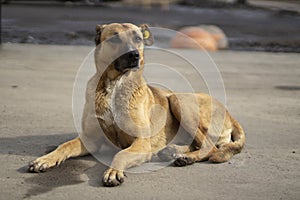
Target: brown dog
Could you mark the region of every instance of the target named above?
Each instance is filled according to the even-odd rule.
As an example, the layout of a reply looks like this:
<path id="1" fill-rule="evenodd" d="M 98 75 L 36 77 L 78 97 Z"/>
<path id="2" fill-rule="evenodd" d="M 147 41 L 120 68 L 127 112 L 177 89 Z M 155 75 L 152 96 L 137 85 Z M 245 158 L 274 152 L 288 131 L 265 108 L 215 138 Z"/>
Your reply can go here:
<path id="1" fill-rule="evenodd" d="M 105 186 L 116 186 L 124 181 L 124 170 L 130 167 L 138 165 L 150 160 L 153 155 L 157 154 L 163 160 L 169 160 L 174 159 L 177 166 L 185 166 L 198 161 L 209 160 L 213 162 L 226 162 L 235 154 L 241 151 L 245 142 L 245 136 L 243 130 L 237 121 L 233 119 L 223 105 L 208 95 L 203 93 L 193 94 L 178 94 L 149 86 L 143 77 L 144 59 L 144 45 L 151 45 L 153 41 L 152 35 L 147 25 L 136 26 L 132 24 L 114 24 L 97 26 L 95 59 L 97 72 L 89 81 L 86 93 L 86 102 L 82 119 L 83 132 L 80 137 L 60 145 L 56 150 L 31 162 L 29 166 L 29 171 L 34 172 L 44 171 L 51 167 L 58 165 L 68 158 L 84 155 L 97 149 L 106 139 L 116 146 L 122 149 L 115 156 L 108 170 L 104 172 L 103 181 Z M 104 134 L 99 137 L 99 123 Z"/>

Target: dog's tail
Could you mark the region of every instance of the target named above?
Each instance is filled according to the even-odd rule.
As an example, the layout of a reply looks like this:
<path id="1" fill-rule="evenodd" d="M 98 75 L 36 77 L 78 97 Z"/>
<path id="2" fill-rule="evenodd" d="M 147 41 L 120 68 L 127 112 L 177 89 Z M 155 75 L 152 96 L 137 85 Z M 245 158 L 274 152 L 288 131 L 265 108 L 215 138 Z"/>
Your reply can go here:
<path id="1" fill-rule="evenodd" d="M 243 129 L 240 125 L 235 119 L 231 118 L 232 123 L 233 125 L 233 129 L 231 135 L 232 142 L 226 144 L 220 147 L 218 151 L 214 153 L 210 156 L 209 161 L 213 162 L 214 163 L 219 163 L 228 161 L 232 156 L 238 153 L 240 153 L 245 144 L 245 134 Z"/>

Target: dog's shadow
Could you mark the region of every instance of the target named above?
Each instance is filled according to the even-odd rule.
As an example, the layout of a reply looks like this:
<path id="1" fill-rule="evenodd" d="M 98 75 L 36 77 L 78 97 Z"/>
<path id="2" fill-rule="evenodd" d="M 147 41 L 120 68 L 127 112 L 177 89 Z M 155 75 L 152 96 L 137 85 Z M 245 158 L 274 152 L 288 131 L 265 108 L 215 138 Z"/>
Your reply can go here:
<path id="1" fill-rule="evenodd" d="M 102 175 L 106 167 L 91 156 L 86 156 L 67 160 L 60 166 L 54 168 L 44 173 L 34 173 L 29 177 L 24 179 L 24 182 L 32 186 L 30 187 L 24 197 L 28 197 L 37 195 L 48 192 L 56 188 L 68 185 L 81 184 L 87 183 L 89 185 L 93 187 L 99 187 L 103 186 L 101 180 Z M 76 137 L 76 134 L 57 134 L 55 135 L 42 135 L 22 136 L 11 138 L 0 138 L 0 154 L 22 155 L 23 157 L 30 156 L 37 157 L 45 154 L 55 149 L 60 144 Z M 16 170 L 20 173 L 30 173 L 26 170 L 28 169 L 27 164 L 30 161 L 25 158 L 24 165 Z"/>
<path id="2" fill-rule="evenodd" d="M 35 196 L 41 194 L 46 193 L 56 188 L 69 185 L 82 184 L 87 184 L 93 187 L 102 187 L 101 178 L 103 173 L 106 168 L 107 167 L 98 162 L 91 156 L 85 156 L 85 157 L 73 159 L 68 160 L 60 166 L 54 168 L 44 173 L 40 173 L 34 174 L 30 177 L 25 179 L 24 182 L 33 186 L 27 190 L 25 197 Z M 17 170 L 21 173 L 27 173 L 27 165 Z"/>
<path id="3" fill-rule="evenodd" d="M 107 167 L 98 162 L 91 156 L 86 156 L 81 158 L 71 159 L 68 160 L 60 166 L 54 168 L 44 173 L 38 173 L 34 174 L 30 177 L 25 179 L 24 182 L 31 185 L 31 188 L 28 189 L 25 197 L 35 196 L 41 194 L 46 193 L 56 188 L 69 185 L 82 184 L 86 183 L 93 187 L 102 187 L 101 178 L 103 173 L 106 168 Z M 27 170 L 27 165 L 17 170 L 21 173 L 29 173 Z"/>

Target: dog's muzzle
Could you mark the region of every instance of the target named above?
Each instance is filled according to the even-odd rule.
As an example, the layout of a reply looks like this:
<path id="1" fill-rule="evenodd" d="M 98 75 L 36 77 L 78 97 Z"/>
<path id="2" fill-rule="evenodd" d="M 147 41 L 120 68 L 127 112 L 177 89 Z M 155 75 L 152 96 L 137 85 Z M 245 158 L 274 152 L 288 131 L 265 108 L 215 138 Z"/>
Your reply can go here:
<path id="1" fill-rule="evenodd" d="M 124 72 L 130 70 L 135 70 L 139 68 L 139 64 L 140 56 L 138 50 L 132 50 L 134 51 L 130 51 L 124 54 L 115 60 L 113 64 L 114 64 L 116 70 L 122 72 Z"/>

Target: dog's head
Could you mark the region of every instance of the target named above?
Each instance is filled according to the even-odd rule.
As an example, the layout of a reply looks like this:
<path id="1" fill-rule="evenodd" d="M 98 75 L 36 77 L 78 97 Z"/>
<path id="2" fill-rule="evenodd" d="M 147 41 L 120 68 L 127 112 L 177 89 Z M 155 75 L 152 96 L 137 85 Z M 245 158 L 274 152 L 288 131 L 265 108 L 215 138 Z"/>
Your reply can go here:
<path id="1" fill-rule="evenodd" d="M 128 23 L 119 24 L 114 22 L 113 24 L 101 25 L 96 25 L 96 36 L 95 40 L 96 46 L 101 48 L 95 53 L 96 61 L 98 56 L 102 61 L 104 60 L 110 62 L 113 67 L 117 72 L 122 73 L 132 70 L 138 70 L 143 66 L 144 62 L 143 58 L 144 50 L 144 45 L 153 45 L 153 38 L 148 26 L 149 25 L 144 24 L 138 27 L 132 24 Z"/>

